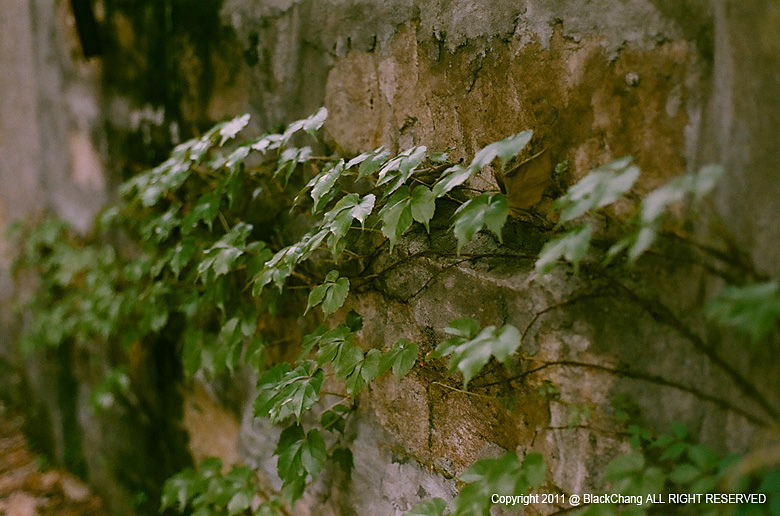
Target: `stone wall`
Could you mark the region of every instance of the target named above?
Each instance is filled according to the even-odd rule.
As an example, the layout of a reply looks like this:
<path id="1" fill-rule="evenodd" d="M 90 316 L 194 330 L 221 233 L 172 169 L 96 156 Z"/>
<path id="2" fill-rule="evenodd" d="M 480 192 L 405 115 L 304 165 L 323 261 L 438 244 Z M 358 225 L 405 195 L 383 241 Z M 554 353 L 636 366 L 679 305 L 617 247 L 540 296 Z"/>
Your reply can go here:
<path id="1" fill-rule="evenodd" d="M 112 195 L 110 185 L 162 159 L 172 143 L 198 133 L 214 121 L 246 111 L 253 115 L 251 130 L 265 130 L 327 107 L 331 115 L 325 127 L 330 143 L 347 156 L 384 145 L 396 150 L 420 143 L 434 149 L 453 148 L 453 158 L 469 158 L 482 146 L 519 130 L 534 129 L 533 150 L 550 149 L 553 162 L 570 161 L 569 182 L 612 158 L 632 154 L 643 170 L 640 193 L 710 162 L 722 163 L 728 172 L 714 199 L 724 230 L 753 255 L 762 272 L 777 276 L 778 188 L 773 173 L 780 156 L 776 140 L 780 130 L 780 1 L 601 1 L 481 0 L 350 0 L 96 1 L 104 53 L 86 62 L 80 54 L 67 1 L 10 0 L 0 19 L 0 223 L 52 209 L 86 232 L 91 214 Z M 724 449 L 745 449 L 756 430 L 749 418 L 702 397 L 704 393 L 743 409 L 747 416 L 766 417 L 708 355 L 645 305 L 595 295 L 592 283 L 559 272 L 536 282 L 530 261 L 458 263 L 430 257 L 410 260 L 349 302 L 367 319 L 359 338 L 365 348 L 389 346 L 399 335 L 414 339 L 425 353 L 443 338 L 440 330 L 455 317 L 470 316 L 485 324 L 511 324 L 528 331 L 523 353 L 542 361 L 568 363 L 510 383 L 497 372 L 480 380 L 495 384 L 481 397 L 454 390 L 434 364 L 419 366 L 399 385 L 387 378 L 359 399 L 359 415 L 349 428 L 356 464 L 351 480 L 329 469 L 296 508 L 296 513 L 399 515 L 419 499 L 455 494 L 453 477 L 475 460 L 507 450 L 541 450 L 547 456 L 555 483 L 571 493 L 596 488 L 604 463 L 622 447 L 607 416 L 609 401 L 621 393 L 635 398 L 660 430 L 667 421 L 683 420 L 706 442 Z M 86 397 L 101 368 L 79 366 L 75 350 L 23 362 L 11 352 L 10 285 L 6 268 L 12 249 L 0 248 L 3 367 L 18 374 L 20 388 L 34 399 L 54 457 L 77 466 L 112 502 L 118 515 L 149 507 L 137 493 L 155 493 L 154 483 L 187 462 L 180 424 L 187 430 L 192 456 L 219 455 L 229 461 L 239 458 L 264 470 L 273 486 L 276 430 L 251 418 L 251 378 L 242 376 L 216 384 L 188 386 L 182 403 L 170 350 L 131 351 L 140 404 L 99 423 L 86 413 Z M 644 295 L 664 301 L 684 318 L 719 286 L 699 270 L 657 260 L 645 262 L 642 272 L 654 278 Z M 776 411 L 778 395 L 778 364 L 759 351 L 747 355 L 727 336 L 707 335 L 714 348 L 743 378 L 753 378 Z M 430 236 L 413 231 L 400 245 L 399 257 L 427 246 L 449 248 L 443 218 Z M 510 246 L 538 251 L 539 237 L 525 224 L 513 221 Z M 567 405 L 590 406 L 596 415 L 587 427 L 567 428 Z M 534 393 L 542 378 L 559 385 L 561 400 L 549 402 Z M 166 457 L 163 469 L 152 463 L 120 464 L 144 453 Z M 510 393 L 518 400 L 512 410 L 491 397 Z M 489 253 L 495 243 L 481 238 L 472 250 Z M 491 189 L 494 179 L 486 173 L 473 186 Z"/>

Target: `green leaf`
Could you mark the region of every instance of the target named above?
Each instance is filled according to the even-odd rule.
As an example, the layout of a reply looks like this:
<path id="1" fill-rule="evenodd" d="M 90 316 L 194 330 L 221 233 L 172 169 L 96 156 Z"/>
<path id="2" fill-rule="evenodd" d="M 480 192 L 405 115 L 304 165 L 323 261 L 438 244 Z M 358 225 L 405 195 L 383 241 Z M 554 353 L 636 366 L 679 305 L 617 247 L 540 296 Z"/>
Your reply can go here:
<path id="1" fill-rule="evenodd" d="M 577 516 L 618 516 L 620 514 L 615 506 L 611 504 L 592 504 L 584 508 L 583 512 L 573 513 Z"/>
<path id="2" fill-rule="evenodd" d="M 325 442 L 320 432 L 315 429 L 306 434 L 300 424 L 294 424 L 283 431 L 273 454 L 278 455 L 277 466 L 277 472 L 283 483 L 282 491 L 291 503 L 301 496 L 308 475 L 313 479 L 319 474 L 327 458 Z"/>
<path id="3" fill-rule="evenodd" d="M 187 235 L 201 222 L 205 222 L 209 229 L 212 229 L 213 222 L 219 212 L 220 204 L 220 199 L 215 193 L 208 193 L 200 197 L 198 201 L 189 213 L 182 219 L 181 226 L 181 230 L 183 234 Z"/>
<path id="4" fill-rule="evenodd" d="M 331 284 L 326 282 L 324 284 L 317 286 L 311 291 L 309 295 L 306 309 L 304 313 L 308 313 L 308 310 L 322 302 L 328 289 Z"/>
<path id="5" fill-rule="evenodd" d="M 427 232 L 430 232 L 429 226 L 429 222 L 433 216 L 435 211 L 435 197 L 431 190 L 424 186 L 418 184 L 411 193 L 411 213 L 414 220 L 421 223 L 425 226 Z"/>
<path id="6" fill-rule="evenodd" d="M 687 485 L 700 477 L 702 473 L 701 469 L 692 464 L 681 464 L 676 466 L 669 475 L 670 480 L 676 484 Z"/>
<path id="7" fill-rule="evenodd" d="M 374 194 L 367 194 L 363 199 L 350 210 L 350 215 L 361 223 L 361 226 L 364 227 L 365 221 L 372 211 L 373 210 L 376 198 Z"/>
<path id="8" fill-rule="evenodd" d="M 312 290 L 309 296 L 306 311 L 318 304 L 322 303 L 322 309 L 326 318 L 341 307 L 346 299 L 349 289 L 349 280 L 346 278 L 338 278 L 338 271 L 332 270 L 328 274 L 323 284 L 316 287 Z"/>
<path id="9" fill-rule="evenodd" d="M 178 278 L 181 272 L 190 262 L 196 251 L 196 240 L 187 238 L 180 241 L 172 251 L 168 264 L 169 267 L 173 273 L 175 278 Z"/>
<path id="10" fill-rule="evenodd" d="M 469 166 L 469 170 L 473 173 L 477 172 L 482 168 L 492 162 L 496 157 L 500 158 L 504 167 L 514 157 L 518 155 L 526 147 L 532 136 L 532 131 L 527 130 L 494 143 L 488 145 L 477 153 Z"/>
<path id="11" fill-rule="evenodd" d="M 392 195 L 385 206 L 380 212 L 380 216 L 383 224 L 382 229 L 382 233 L 389 239 L 391 251 L 394 245 L 397 241 L 411 225 L 413 220 L 409 187 L 403 186 Z"/>
<path id="12" fill-rule="evenodd" d="M 250 118 L 250 114 L 243 114 L 227 122 L 220 128 L 219 133 L 221 137 L 219 145 L 222 146 L 229 140 L 234 138 L 248 123 Z"/>
<path id="13" fill-rule="evenodd" d="M 287 184 L 291 175 L 299 163 L 307 162 L 311 156 L 311 147 L 304 147 L 302 148 L 288 148 L 283 151 L 282 152 L 277 163 L 277 167 L 274 176 L 284 173 L 284 184 Z"/>
<path id="14" fill-rule="evenodd" d="M 478 461 L 460 475 L 459 480 L 470 483 L 460 491 L 453 503 L 454 507 L 453 516 L 489 515 L 494 494 L 510 493 L 514 495 L 526 494 L 532 486 L 536 488 L 546 481 L 546 465 L 541 455 L 537 453 L 529 453 L 521 464 L 516 454 L 512 452 L 508 452 L 497 459 L 485 459 Z"/>
<path id="15" fill-rule="evenodd" d="M 258 395 L 254 405 L 254 416 L 259 417 L 268 417 L 275 423 L 294 415 L 298 419 L 317 402 L 324 377 L 322 369 L 317 369 L 312 373 L 308 373 L 314 364 L 310 362 L 305 362 L 291 371 L 289 364 L 283 363 L 273 367 L 264 373 L 258 381 Z"/>
<path id="16" fill-rule="evenodd" d="M 193 378 L 200 369 L 202 361 L 202 353 L 204 340 L 205 340 L 203 332 L 189 328 L 184 335 L 184 344 L 182 354 L 182 363 L 185 375 L 189 378 Z"/>
<path id="17" fill-rule="evenodd" d="M 344 164 L 343 160 L 339 160 L 336 164 L 328 164 L 320 174 L 311 180 L 307 186 L 311 186 L 311 196 L 314 202 L 312 213 L 315 214 L 321 211 L 329 199 L 328 195 L 338 179 L 344 171 Z"/>
<path id="18" fill-rule="evenodd" d="M 682 176 L 673 180 L 667 184 L 660 187 L 648 194 L 642 201 L 642 207 L 641 218 L 643 222 L 648 223 L 654 222 L 660 218 L 670 206 L 682 200 L 687 195 L 691 188 L 691 183 L 690 176 Z"/>
<path id="19" fill-rule="evenodd" d="M 715 187 L 725 172 L 725 169 L 719 165 L 711 164 L 701 168 L 695 176 L 691 190 L 695 200 L 699 200 L 704 196 L 710 193 Z"/>
<path id="20" fill-rule="evenodd" d="M 528 483 L 533 489 L 537 489 L 546 482 L 547 476 L 547 468 L 546 463 L 542 455 L 536 452 L 531 452 L 526 455 L 523 460 L 522 467 Z"/>
<path id="21" fill-rule="evenodd" d="M 447 506 L 446 502 L 440 498 L 433 498 L 418 503 L 403 515 L 406 516 L 443 516 Z"/>
<path id="22" fill-rule="evenodd" d="M 269 134 L 261 137 L 250 146 L 250 148 L 257 151 L 262 153 L 266 153 L 270 151 L 278 149 L 282 144 L 282 135 L 278 134 Z"/>
<path id="23" fill-rule="evenodd" d="M 576 228 L 568 231 L 559 237 L 546 243 L 540 253 L 535 265 L 538 274 L 545 275 L 549 273 L 560 259 L 565 259 L 574 265 L 576 270 L 580 262 L 586 255 L 589 247 L 592 234 L 592 228 L 588 223 Z"/>
<path id="24" fill-rule="evenodd" d="M 233 496 L 228 504 L 227 508 L 229 516 L 234 516 L 243 512 L 250 508 L 253 496 L 245 491 L 238 491 Z"/>
<path id="25" fill-rule="evenodd" d="M 374 174 L 381 166 L 385 164 L 390 156 L 390 151 L 380 147 L 373 151 L 364 153 L 354 158 L 348 162 L 345 168 L 347 171 L 356 165 L 360 165 L 358 171 L 358 178 Z"/>
<path id="26" fill-rule="evenodd" d="M 458 253 L 464 245 L 472 240 L 477 231 L 485 227 L 495 234 L 498 239 L 502 241 L 501 231 L 509 213 L 506 197 L 502 194 L 490 194 L 484 193 L 470 200 L 461 206 L 455 213 L 454 231 L 458 244 Z"/>
<path id="27" fill-rule="evenodd" d="M 371 153 L 369 153 L 364 160 L 361 160 L 358 172 L 358 177 L 362 177 L 374 174 L 381 167 L 385 164 L 390 156 L 390 151 L 380 147 Z M 346 167 L 350 169 L 350 166 Z"/>
<path id="28" fill-rule="evenodd" d="M 688 447 L 687 443 L 678 442 L 673 444 L 666 448 L 660 457 L 660 460 L 675 460 L 681 456 L 685 452 Z"/>
<path id="29" fill-rule="evenodd" d="M 670 426 L 673 434 L 676 438 L 681 440 L 686 439 L 690 436 L 690 432 L 689 428 L 685 425 L 681 423 L 672 423 Z"/>
<path id="30" fill-rule="evenodd" d="M 391 350 L 381 356 L 375 374 L 372 379 L 379 376 L 392 369 L 397 382 L 399 382 L 413 367 L 419 352 L 419 346 L 405 338 L 400 338 L 394 344 Z"/>
<path id="31" fill-rule="evenodd" d="M 427 149 L 423 146 L 418 146 L 404 151 L 397 156 L 386 163 L 379 172 L 377 186 L 381 186 L 387 184 L 384 195 L 389 196 L 404 184 L 411 177 L 417 166 L 423 161 Z"/>
<path id="32" fill-rule="evenodd" d="M 313 137 L 316 137 L 316 131 L 320 129 L 324 124 L 326 120 L 328 115 L 328 111 L 325 107 L 321 107 L 314 115 L 312 115 L 303 121 L 302 129 Z"/>
<path id="33" fill-rule="evenodd" d="M 696 480 L 690 485 L 688 489 L 691 494 L 704 494 L 712 492 L 716 489 L 718 482 L 718 477 L 715 475 L 706 475 Z"/>
<path id="34" fill-rule="evenodd" d="M 616 160 L 592 171 L 576 184 L 569 188 L 567 194 L 560 198 L 554 203 L 554 207 L 561 210 L 560 224 L 576 219 L 589 211 L 595 211 L 616 201 L 630 190 L 638 178 L 640 172 L 638 167 L 630 165 L 632 158 L 628 157 Z"/>
<path id="35" fill-rule="evenodd" d="M 178 505 L 178 511 L 182 513 L 191 500 L 206 487 L 204 478 L 192 469 L 188 468 L 167 479 L 163 487 L 163 492 L 161 502 L 162 509 Z"/>
<path id="36" fill-rule="evenodd" d="M 380 368 L 381 361 L 383 356 L 379 350 L 375 349 L 372 349 L 367 352 L 361 368 L 361 374 L 366 382 L 369 383 L 379 376 L 383 373 Z M 385 372 L 393 365 L 389 365 Z"/>
<path id="37" fill-rule="evenodd" d="M 305 443 L 301 449 L 301 461 L 304 468 L 309 474 L 313 478 L 319 475 L 327 459 L 327 454 L 325 442 L 321 433 L 317 429 L 313 429 L 308 432 Z"/>
<path id="38" fill-rule="evenodd" d="M 445 170 L 442 176 L 434 185 L 432 189 L 432 192 L 435 198 L 440 198 L 454 188 L 462 184 L 471 177 L 472 171 L 460 165 L 455 165 Z"/>
<path id="39" fill-rule="evenodd" d="M 353 309 L 348 312 L 345 319 L 345 323 L 351 332 L 356 332 L 361 330 L 363 326 L 363 320 L 362 316 Z"/>
<path id="40" fill-rule="evenodd" d="M 340 378 L 347 378 L 363 360 L 363 352 L 359 347 L 349 344 L 343 344 L 333 362 L 333 364 L 336 376 Z"/>
<path id="41" fill-rule="evenodd" d="M 323 312 L 326 317 L 333 313 L 342 306 L 346 299 L 349 291 L 349 279 L 341 277 L 329 287 L 322 302 L 322 306 Z"/>
<path id="42" fill-rule="evenodd" d="M 518 330 L 509 324 L 497 330 L 494 326 L 488 326 L 475 336 L 474 320 L 464 318 L 452 322 L 445 331 L 457 335 L 439 345 L 431 355 L 431 359 L 450 355 L 449 366 L 450 371 L 460 370 L 464 377 L 464 389 L 468 383 L 488 362 L 492 355 L 499 361 L 505 363 L 516 351 L 520 345 L 520 334 Z"/>
<path id="43" fill-rule="evenodd" d="M 720 457 L 714 450 L 706 446 L 698 444 L 700 445 L 693 445 L 689 447 L 687 453 L 690 461 L 703 471 L 712 471 L 717 467 L 720 462 Z"/>
<path id="44" fill-rule="evenodd" d="M 776 331 L 778 321 L 780 317 L 780 286 L 773 280 L 768 282 L 751 284 L 743 286 L 726 286 L 721 291 L 706 307 L 705 312 L 708 318 L 721 325 L 734 328 L 743 334 L 748 335 L 754 344 L 766 339 L 772 332 Z"/>
<path id="45" fill-rule="evenodd" d="M 344 433 L 346 426 L 346 415 L 351 411 L 350 407 L 343 405 L 338 405 L 322 413 L 320 420 L 320 424 L 323 430 L 334 432 Z"/>
<path id="46" fill-rule="evenodd" d="M 415 363 L 419 350 L 419 346 L 415 343 L 410 342 L 406 339 L 401 339 L 395 344 L 400 347 L 396 360 L 393 363 L 392 369 L 397 383 L 411 370 Z"/>
<path id="47" fill-rule="evenodd" d="M 341 448 L 341 447 L 333 450 L 331 455 L 332 459 L 341 469 L 345 473 L 347 480 L 351 479 L 351 473 L 354 468 L 353 452 L 348 448 Z"/>
<path id="48" fill-rule="evenodd" d="M 363 362 L 357 365 L 353 371 L 346 379 L 345 385 L 348 396 L 355 397 L 365 388 L 366 384 L 362 374 L 362 370 Z"/>
<path id="49" fill-rule="evenodd" d="M 604 480 L 608 482 L 612 482 L 624 479 L 628 476 L 641 472 L 645 464 L 645 458 L 640 452 L 631 452 L 616 457 L 608 464 L 604 472 Z"/>
<path id="50" fill-rule="evenodd" d="M 451 321 L 444 329 L 444 331 L 449 334 L 468 339 L 473 338 L 479 330 L 479 324 L 476 320 L 466 317 L 460 318 Z"/>

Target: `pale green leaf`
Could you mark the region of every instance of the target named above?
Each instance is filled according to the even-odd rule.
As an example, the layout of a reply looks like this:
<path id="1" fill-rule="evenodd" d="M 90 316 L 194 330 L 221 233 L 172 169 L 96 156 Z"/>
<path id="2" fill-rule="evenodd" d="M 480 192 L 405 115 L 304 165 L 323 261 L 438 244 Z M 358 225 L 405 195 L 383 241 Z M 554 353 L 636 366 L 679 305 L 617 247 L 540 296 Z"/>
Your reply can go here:
<path id="1" fill-rule="evenodd" d="M 411 196 L 411 213 L 414 220 L 423 224 L 429 233 L 429 222 L 433 216 L 435 211 L 435 197 L 429 188 L 419 185 L 413 189 Z"/>
<path id="2" fill-rule="evenodd" d="M 445 332 L 456 335 L 437 346 L 435 350 L 430 354 L 430 358 L 438 358 L 450 355 L 449 366 L 450 371 L 460 370 L 464 377 L 464 387 L 488 362 L 492 356 L 504 363 L 516 352 L 520 345 L 520 334 L 518 330 L 509 324 L 497 330 L 494 326 L 488 326 L 478 333 L 478 325 L 473 319 L 463 318 L 451 322 Z"/>
<path id="3" fill-rule="evenodd" d="M 611 204 L 627 193 L 631 189 L 638 178 L 640 172 L 638 167 L 630 166 L 631 158 L 622 158 L 589 172 L 586 176 L 568 190 L 567 194 L 557 200 L 554 205 L 557 208 L 561 209 L 560 224 L 576 219 L 589 211 L 594 211 Z"/>
<path id="4" fill-rule="evenodd" d="M 224 145 L 229 140 L 234 138 L 248 123 L 250 118 L 250 114 L 243 114 L 225 123 L 219 131 L 221 137 L 220 146 Z"/>
<path id="5" fill-rule="evenodd" d="M 410 193 L 408 187 L 403 186 L 391 196 L 384 208 L 380 212 L 380 216 L 382 220 L 382 233 L 390 240 L 391 250 L 395 243 L 405 232 L 411 225 L 413 220 L 411 206 Z"/>
<path id="6" fill-rule="evenodd" d="M 472 171 L 460 165 L 455 165 L 445 170 L 442 176 L 433 186 L 432 191 L 435 198 L 441 197 L 456 187 L 462 184 L 472 176 Z"/>
<path id="7" fill-rule="evenodd" d="M 522 464 L 522 469 L 526 477 L 527 482 L 532 488 L 537 489 L 543 484 L 544 484 L 547 478 L 547 468 L 545 460 L 541 454 L 537 452 L 529 452 L 524 458 Z"/>
<path id="8" fill-rule="evenodd" d="M 518 155 L 526 147 L 532 136 L 532 131 L 527 130 L 494 143 L 488 145 L 477 153 L 469 166 L 470 173 L 475 173 L 485 166 L 491 163 L 496 157 L 500 158 L 504 167 L 514 157 Z"/>
<path id="9" fill-rule="evenodd" d="M 685 485 L 691 484 L 695 480 L 701 477 L 702 472 L 700 468 L 692 464 L 679 464 L 673 469 L 669 475 L 669 479 L 676 484 Z"/>
<path id="10" fill-rule="evenodd" d="M 585 224 L 577 228 L 568 231 L 559 237 L 549 242 L 545 245 L 540 253 L 535 265 L 537 271 L 541 276 L 549 273 L 560 259 L 565 259 L 577 267 L 586 254 L 588 250 L 592 233 L 592 228 L 589 224 Z"/>
<path id="11" fill-rule="evenodd" d="M 509 213 L 506 197 L 502 194 L 490 194 L 484 193 L 470 200 L 461 206 L 455 213 L 454 231 L 457 241 L 458 252 L 467 243 L 471 241 L 476 233 L 485 226 L 502 241 L 501 232 Z"/>
<path id="12" fill-rule="evenodd" d="M 328 195 L 344 170 L 344 163 L 342 159 L 334 164 L 329 164 L 324 171 L 314 178 L 309 184 L 311 184 L 311 196 L 314 202 L 312 213 L 318 213 L 324 206 L 325 202 L 329 199 Z"/>
<path id="13" fill-rule="evenodd" d="M 608 482 L 618 481 L 628 476 L 639 472 L 644 468 L 645 462 L 644 456 L 639 452 L 635 451 L 615 457 L 606 467 L 604 473 L 604 480 Z"/>
<path id="14" fill-rule="evenodd" d="M 447 506 L 445 501 L 440 498 L 433 498 L 418 503 L 403 515 L 406 516 L 443 516 Z"/>
<path id="15" fill-rule="evenodd" d="M 358 171 L 358 176 L 362 177 L 374 174 L 381 167 L 385 164 L 390 156 L 390 151 L 382 148 L 380 148 L 371 153 L 370 152 L 365 160 L 361 162 Z"/>
<path id="16" fill-rule="evenodd" d="M 719 324 L 729 326 L 750 337 L 753 343 L 760 342 L 777 329 L 777 324 L 780 319 L 780 287 L 775 280 L 761 283 L 751 284 L 740 286 L 728 286 L 723 288 L 716 298 L 709 303 L 706 308 L 706 313 L 709 318 Z"/>
<path id="17" fill-rule="evenodd" d="M 374 194 L 366 194 L 361 201 L 350 210 L 350 215 L 359 221 L 363 227 L 368 216 L 373 210 L 376 198 Z"/>
<path id="18" fill-rule="evenodd" d="M 234 516 L 247 510 L 251 506 L 252 500 L 252 496 L 245 491 L 238 491 L 233 496 L 228 504 L 227 508 L 229 516 Z"/>
<path id="19" fill-rule="evenodd" d="M 473 338 L 479 330 L 479 324 L 476 320 L 466 317 L 460 318 L 451 321 L 444 329 L 444 331 L 450 334 L 468 339 Z"/>
<path id="20" fill-rule="evenodd" d="M 328 111 L 325 107 L 321 107 L 317 112 L 309 117 L 303 121 L 302 129 L 309 134 L 314 137 L 316 137 L 316 131 L 320 129 L 324 124 L 326 120 L 328 115 Z"/>

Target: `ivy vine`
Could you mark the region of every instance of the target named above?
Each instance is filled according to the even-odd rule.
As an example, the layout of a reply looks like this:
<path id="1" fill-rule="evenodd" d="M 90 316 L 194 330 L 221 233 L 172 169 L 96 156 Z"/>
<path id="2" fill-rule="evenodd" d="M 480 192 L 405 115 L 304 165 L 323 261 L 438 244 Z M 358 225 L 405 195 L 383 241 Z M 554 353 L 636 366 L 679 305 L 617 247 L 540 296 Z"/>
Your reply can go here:
<path id="1" fill-rule="evenodd" d="M 343 434 L 359 393 L 382 375 L 392 373 L 398 382 L 419 362 L 420 346 L 402 337 L 387 349 L 364 349 L 354 341 L 363 324 L 360 315 L 344 308 L 356 281 L 366 276 L 366 261 L 385 249 L 391 251 L 415 224 L 427 232 L 441 204 L 453 205 L 452 229 L 457 257 L 481 230 L 491 232 L 500 243 L 509 213 L 508 193 L 486 192 L 474 194 L 461 188 L 479 171 L 498 160 L 503 170 L 527 148 L 533 134 L 527 130 L 486 146 L 468 164 L 450 163 L 448 155 L 417 146 L 394 154 L 381 147 L 348 160 L 327 154 L 317 135 L 328 115 L 324 108 L 308 118 L 290 124 L 284 131 L 241 140 L 250 115 L 238 116 L 175 148 L 167 161 L 123 184 L 120 202 L 100 215 L 94 236 L 79 238 L 60 220 L 48 219 L 18 232 L 20 255 L 14 267 L 18 274 L 33 270 L 40 284 L 24 307 L 28 315 L 20 342 L 24 351 L 69 343 L 86 348 L 117 342 L 127 347 L 160 334 L 170 324 L 180 329 L 179 353 L 186 375 L 212 377 L 247 366 L 258 372 L 254 415 L 284 426 L 275 450 L 282 490 L 259 497 L 252 469 L 237 465 L 226 474 L 215 458 L 175 475 L 165 484 L 162 505 L 202 516 L 216 514 L 285 514 L 330 460 L 350 475 L 353 457 Z M 554 203 L 548 240 L 534 260 L 539 278 L 564 262 L 576 272 L 585 266 L 614 271 L 633 264 L 668 235 L 683 239 L 673 223 L 676 206 L 706 198 L 723 170 L 713 166 L 679 177 L 636 201 L 630 194 L 641 172 L 630 158 L 622 158 L 591 171 Z M 700 493 L 722 488 L 731 464 L 707 448 L 689 442 L 689 434 L 678 426 L 670 436 L 653 436 L 616 409 L 615 418 L 623 419 L 634 450 L 614 459 L 603 478 L 620 492 L 663 491 L 673 485 Z M 533 451 L 520 458 L 515 453 L 480 461 L 460 475 L 461 492 L 449 505 L 442 499 L 425 500 L 409 510 L 408 515 L 489 515 L 492 493 L 553 489 L 543 457 Z M 510 325 L 483 328 L 467 317 L 454 320 L 443 331 L 451 336 L 424 358 L 431 361 L 448 357 L 449 373 L 461 375 L 464 391 L 490 361 L 507 364 L 516 356 L 526 333 Z M 754 275 L 744 282 L 727 286 L 705 311 L 715 323 L 736 328 L 757 343 L 775 331 L 780 312 L 780 289 L 775 281 Z M 293 346 L 298 358 L 278 360 L 259 323 L 264 312 L 279 313 L 289 303 L 320 313 L 324 323 Z M 118 367 L 92 395 L 97 411 L 130 391 L 128 375 Z M 763 474 L 762 490 L 773 493 L 769 514 L 780 514 L 780 480 L 771 464 L 742 476 L 743 488 Z M 724 369 L 748 396 L 759 402 L 770 420 L 778 419 L 771 406 L 736 370 Z M 651 507 L 632 508 L 595 505 L 582 509 L 586 515 L 647 514 Z M 328 408 L 322 406 L 326 377 L 340 384 L 339 401 Z M 609 210 L 617 202 L 633 202 L 633 216 L 614 218 Z M 723 268 L 735 264 L 726 254 L 705 248 Z M 603 227 L 604 220 L 619 221 L 618 237 L 608 237 Z M 588 407 L 574 407 L 573 426 L 590 417 Z M 533 357 L 519 357 L 529 363 L 522 376 L 556 364 L 533 364 Z M 559 394 L 553 384 L 543 381 L 539 394 L 549 397 Z M 668 313 L 644 303 L 660 320 Z"/>

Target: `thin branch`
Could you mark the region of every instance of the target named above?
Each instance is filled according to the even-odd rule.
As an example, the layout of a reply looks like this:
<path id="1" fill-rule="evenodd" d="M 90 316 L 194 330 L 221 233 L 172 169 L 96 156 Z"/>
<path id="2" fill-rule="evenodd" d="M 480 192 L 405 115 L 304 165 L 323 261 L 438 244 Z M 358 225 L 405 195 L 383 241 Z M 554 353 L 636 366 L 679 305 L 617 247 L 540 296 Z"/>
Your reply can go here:
<path id="1" fill-rule="evenodd" d="M 617 280 L 606 275 L 627 297 L 641 307 L 657 321 L 664 323 L 675 330 L 693 345 L 695 349 L 702 353 L 715 365 L 723 371 L 745 395 L 752 399 L 774 420 L 780 419 L 778 412 L 758 390 L 755 386 L 738 371 L 722 358 L 697 334 L 676 317 L 668 307 L 657 302 L 643 298 Z"/>
<path id="2" fill-rule="evenodd" d="M 405 302 L 408 302 L 413 299 L 426 289 L 434 280 L 445 272 L 458 265 L 464 262 L 473 259 L 471 258 L 463 258 L 445 266 L 434 273 L 431 276 L 418 290 L 405 299 Z"/>
<path id="3" fill-rule="evenodd" d="M 609 296 L 611 294 L 604 292 L 592 292 L 594 293 L 585 294 L 573 297 L 557 304 L 549 306 L 535 314 L 522 333 L 521 338 L 521 342 L 525 341 L 527 334 L 541 316 L 552 311 L 566 307 L 581 301 Z"/>
<path id="4" fill-rule="evenodd" d="M 576 367 L 590 369 L 609 373 L 621 377 L 644 381 L 676 389 L 690 394 L 699 399 L 713 404 L 725 410 L 735 413 L 760 426 L 768 426 L 767 422 L 748 412 L 740 406 L 735 405 L 728 401 L 704 392 L 696 388 L 679 383 L 660 376 L 631 370 L 627 368 L 615 368 L 598 364 L 564 360 L 560 361 L 544 362 L 539 366 L 506 380 L 511 381 L 520 380 L 532 374 L 551 367 Z"/>
<path id="5" fill-rule="evenodd" d="M 447 389 L 463 394 L 470 396 L 479 397 L 479 398 L 496 400 L 501 399 L 500 397 L 480 394 L 450 386 L 443 383 L 436 381 L 430 382 L 431 385 L 436 385 L 441 387 Z"/>

